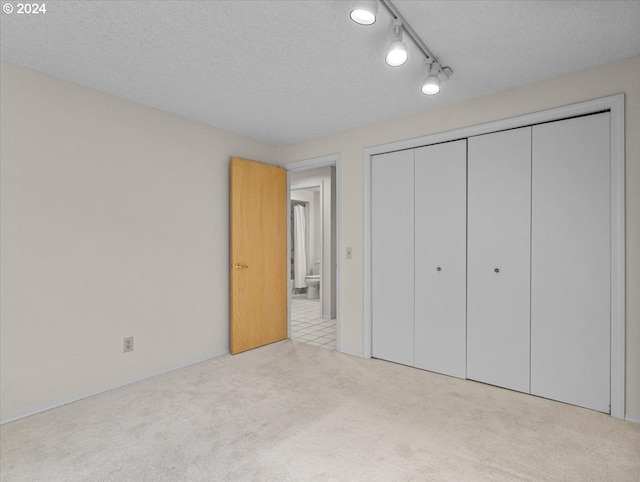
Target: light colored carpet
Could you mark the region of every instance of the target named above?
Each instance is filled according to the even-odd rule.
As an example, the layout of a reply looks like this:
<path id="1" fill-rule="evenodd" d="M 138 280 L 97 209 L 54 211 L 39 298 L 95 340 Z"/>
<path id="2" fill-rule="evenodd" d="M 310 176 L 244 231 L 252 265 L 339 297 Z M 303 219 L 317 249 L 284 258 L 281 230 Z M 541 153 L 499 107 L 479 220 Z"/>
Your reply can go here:
<path id="1" fill-rule="evenodd" d="M 216 358 L 1 426 L 1 469 L 2 481 L 225 481 L 243 480 L 454 481 L 540 480 L 549 481 L 638 481 L 640 477 L 640 426 L 591 411 L 477 383 L 455 379 L 378 360 L 361 359 L 292 341 L 285 341 L 238 355 Z"/>

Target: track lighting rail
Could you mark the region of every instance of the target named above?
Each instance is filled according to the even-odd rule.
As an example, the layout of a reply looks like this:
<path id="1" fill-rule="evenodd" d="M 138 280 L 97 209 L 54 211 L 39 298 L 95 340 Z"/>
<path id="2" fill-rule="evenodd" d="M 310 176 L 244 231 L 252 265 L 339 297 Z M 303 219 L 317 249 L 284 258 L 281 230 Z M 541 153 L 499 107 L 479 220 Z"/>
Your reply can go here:
<path id="1" fill-rule="evenodd" d="M 401 27 L 410 39 L 423 54 L 429 64 L 435 63 L 441 65 L 437 59 L 428 48 L 409 24 L 402 16 L 390 0 L 378 0 L 380 4 L 384 7 L 392 18 L 401 22 Z M 441 67 L 441 71 L 449 78 L 453 73 L 452 69 L 447 66 L 445 67 Z"/>
<path id="2" fill-rule="evenodd" d="M 394 39 L 389 45 L 385 58 L 386 63 L 390 66 L 395 68 L 404 64 L 408 58 L 406 45 L 402 40 L 402 30 L 408 36 L 424 56 L 428 69 L 428 73 L 421 86 L 421 92 L 426 95 L 437 95 L 440 91 L 442 82 L 448 80 L 453 73 L 452 69 L 448 66 L 442 67 L 440 63 L 400 13 L 390 0 L 352 0 L 350 16 L 353 21 L 362 25 L 371 25 L 375 22 L 378 9 L 378 4 L 382 4 L 387 13 L 392 17 L 394 29 Z"/>

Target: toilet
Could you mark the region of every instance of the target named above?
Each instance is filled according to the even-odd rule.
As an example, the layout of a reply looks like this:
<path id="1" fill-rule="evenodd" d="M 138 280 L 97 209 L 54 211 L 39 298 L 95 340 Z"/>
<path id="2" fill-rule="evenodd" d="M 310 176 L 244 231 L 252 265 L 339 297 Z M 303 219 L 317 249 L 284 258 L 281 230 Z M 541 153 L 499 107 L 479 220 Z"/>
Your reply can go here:
<path id="1" fill-rule="evenodd" d="M 310 275 L 305 276 L 305 282 L 307 285 L 307 299 L 315 299 L 319 298 L 319 294 L 320 276 L 319 272 L 320 270 L 320 261 L 316 260 L 312 269 Z"/>

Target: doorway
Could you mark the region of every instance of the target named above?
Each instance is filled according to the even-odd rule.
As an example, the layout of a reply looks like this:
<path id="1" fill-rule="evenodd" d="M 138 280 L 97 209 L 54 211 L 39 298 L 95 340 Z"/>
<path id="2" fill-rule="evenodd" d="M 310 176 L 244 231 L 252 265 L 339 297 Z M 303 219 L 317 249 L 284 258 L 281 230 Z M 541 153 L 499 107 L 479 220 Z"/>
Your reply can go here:
<path id="1" fill-rule="evenodd" d="M 289 310 L 289 337 L 300 342 L 332 350 L 340 350 L 339 335 L 338 297 L 339 265 L 337 250 L 339 236 L 338 229 L 338 156 L 296 162 L 285 166 L 289 171 L 289 234 L 288 238 Z"/>

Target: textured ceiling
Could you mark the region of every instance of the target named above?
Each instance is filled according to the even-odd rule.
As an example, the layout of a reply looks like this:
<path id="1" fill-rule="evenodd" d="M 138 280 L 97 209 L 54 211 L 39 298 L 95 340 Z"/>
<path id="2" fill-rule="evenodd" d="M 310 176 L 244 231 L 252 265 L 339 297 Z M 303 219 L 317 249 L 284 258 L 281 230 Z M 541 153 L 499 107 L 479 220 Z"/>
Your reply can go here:
<path id="1" fill-rule="evenodd" d="M 386 44 L 391 40 L 391 20 L 381 6 L 378 21 L 370 27 L 359 26 L 348 19 L 350 1 L 265 1 L 155 1 L 143 0 L 101 1 L 46 1 L 47 13 L 37 15 L 1 14 L 1 59 L 234 132 L 277 144 L 288 144 L 411 113 L 640 54 L 640 1 L 393 1 L 395 5 L 434 54 L 455 71 L 438 96 L 428 97 L 419 93 L 419 84 L 426 74 L 423 58 L 409 41 L 409 62 L 400 68 L 387 67 L 383 59 Z"/>

